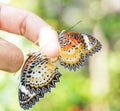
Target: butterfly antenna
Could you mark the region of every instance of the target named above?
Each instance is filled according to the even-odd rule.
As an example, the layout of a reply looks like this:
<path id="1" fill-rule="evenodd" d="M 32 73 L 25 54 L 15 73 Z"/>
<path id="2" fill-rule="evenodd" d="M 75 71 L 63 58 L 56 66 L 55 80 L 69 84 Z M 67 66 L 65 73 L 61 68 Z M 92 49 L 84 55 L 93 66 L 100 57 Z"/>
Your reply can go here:
<path id="1" fill-rule="evenodd" d="M 71 27 L 66 30 L 66 32 L 70 30 L 74 27 L 81 22 L 83 22 L 81 20 L 76 23 Z"/>

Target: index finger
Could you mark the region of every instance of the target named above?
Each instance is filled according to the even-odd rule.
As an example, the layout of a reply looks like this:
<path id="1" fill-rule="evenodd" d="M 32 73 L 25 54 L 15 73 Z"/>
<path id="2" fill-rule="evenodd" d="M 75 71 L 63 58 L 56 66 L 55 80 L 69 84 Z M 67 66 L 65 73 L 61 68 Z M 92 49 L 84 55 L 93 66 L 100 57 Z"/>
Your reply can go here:
<path id="1" fill-rule="evenodd" d="M 57 56 L 59 52 L 59 48 L 57 36 L 58 36 L 56 31 L 55 31 L 45 22 L 40 18 L 34 14 L 30 12 L 17 8 L 6 5 L 0 3 L 0 29 L 5 31 L 21 35 L 25 36 L 25 37 L 34 42 L 38 41 L 41 43 L 39 44 L 45 54 L 50 57 L 55 57 Z M 47 37 L 46 34 L 48 30 L 49 35 Z M 51 44 L 56 43 L 53 45 L 49 45 L 50 43 L 51 41 Z M 43 39 L 46 40 L 45 43 L 44 43 Z M 48 48 L 44 50 L 45 47 L 47 47 Z M 44 46 L 47 45 L 49 46 Z M 41 42 L 42 40 L 43 42 Z M 48 44 L 45 44 L 46 43 Z M 51 50 L 52 49 L 54 50 Z"/>

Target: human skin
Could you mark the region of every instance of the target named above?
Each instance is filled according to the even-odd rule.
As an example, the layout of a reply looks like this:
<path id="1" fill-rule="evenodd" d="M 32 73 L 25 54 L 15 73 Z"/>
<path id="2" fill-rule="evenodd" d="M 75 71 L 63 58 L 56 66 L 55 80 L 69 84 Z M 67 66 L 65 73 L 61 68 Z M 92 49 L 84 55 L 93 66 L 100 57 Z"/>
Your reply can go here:
<path id="1" fill-rule="evenodd" d="M 12 33 L 20 35 L 22 35 L 31 41 L 38 44 L 39 45 L 42 52 L 42 53 L 48 57 L 53 58 L 57 57 L 59 53 L 59 48 L 58 37 L 57 32 L 53 29 L 52 29 L 50 25 L 49 25 L 43 20 L 39 17 L 32 13 L 15 7 L 13 7 L 0 3 L 0 30 L 3 30 Z M 18 71 L 23 63 L 24 59 L 22 51 L 19 48 L 12 44 L 8 42 L 3 39 L 0 39 L 0 70 L 3 70 L 9 72 L 14 72 Z"/>

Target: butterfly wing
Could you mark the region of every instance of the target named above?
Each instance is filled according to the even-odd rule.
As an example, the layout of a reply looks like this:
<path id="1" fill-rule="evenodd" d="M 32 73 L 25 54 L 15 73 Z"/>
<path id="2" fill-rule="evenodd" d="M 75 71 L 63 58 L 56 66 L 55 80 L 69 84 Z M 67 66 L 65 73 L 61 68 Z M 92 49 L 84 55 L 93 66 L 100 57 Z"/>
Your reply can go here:
<path id="1" fill-rule="evenodd" d="M 26 61 L 23 67 L 21 74 L 21 79 L 19 87 L 19 98 L 20 106 L 24 109 L 29 109 L 33 104 L 34 106 L 35 102 L 39 101 L 39 98 L 43 98 L 45 93 L 50 92 L 51 88 L 54 87 L 55 87 L 55 83 L 58 82 L 61 75 L 58 71 L 58 69 L 54 66 L 53 65 L 51 61 L 47 58 L 42 56 L 40 52 L 33 52 Z"/>
<path id="2" fill-rule="evenodd" d="M 95 38 L 91 36 L 84 34 L 82 34 L 74 32 L 70 32 L 64 33 L 66 32 L 62 32 L 59 34 L 60 48 L 61 46 L 60 51 L 59 60 L 61 65 L 70 70 L 75 70 L 81 66 L 83 66 L 86 62 L 88 58 L 88 56 L 89 56 L 95 53 L 96 52 L 98 52 L 101 48 L 101 43 Z"/>
<path id="3" fill-rule="evenodd" d="M 86 45 L 83 46 L 85 46 L 83 52 L 82 52 L 84 55 L 91 56 L 100 50 L 101 50 L 102 45 L 101 44 L 97 39 L 89 35 L 85 34 L 81 34 L 81 37 L 85 40 L 82 42 Z"/>
<path id="4" fill-rule="evenodd" d="M 29 90 L 27 90 L 25 86 L 21 84 L 19 86 L 18 97 L 19 95 L 19 101 L 21 108 L 23 108 L 25 110 L 31 108 L 33 104 L 34 105 L 38 100 L 39 102 L 39 99 L 41 95 L 39 94 L 33 93 L 31 94 Z"/>

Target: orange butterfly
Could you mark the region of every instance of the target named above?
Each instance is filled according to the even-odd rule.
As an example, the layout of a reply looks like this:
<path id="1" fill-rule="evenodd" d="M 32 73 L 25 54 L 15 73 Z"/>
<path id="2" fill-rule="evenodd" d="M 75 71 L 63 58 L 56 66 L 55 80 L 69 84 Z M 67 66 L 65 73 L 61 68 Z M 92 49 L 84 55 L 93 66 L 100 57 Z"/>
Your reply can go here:
<path id="1" fill-rule="evenodd" d="M 43 98 L 45 93 L 50 92 L 52 87 L 55 87 L 55 83 L 58 82 L 61 75 L 58 70 L 58 68 L 53 65 L 51 60 L 42 55 L 40 51 L 32 53 L 31 53 L 28 58 L 25 62 L 22 69 L 21 74 L 21 78 L 19 86 L 19 91 L 18 93 L 20 106 L 25 110 L 30 108 L 41 98 Z M 68 32 L 62 31 L 59 35 L 60 53 L 58 59 L 61 65 L 70 70 L 74 70 L 74 71 L 81 66 L 83 66 L 87 60 L 89 56 L 93 56 L 92 55 L 100 50 L 102 45 L 101 44 L 97 39 L 89 35 L 75 32 Z"/>

